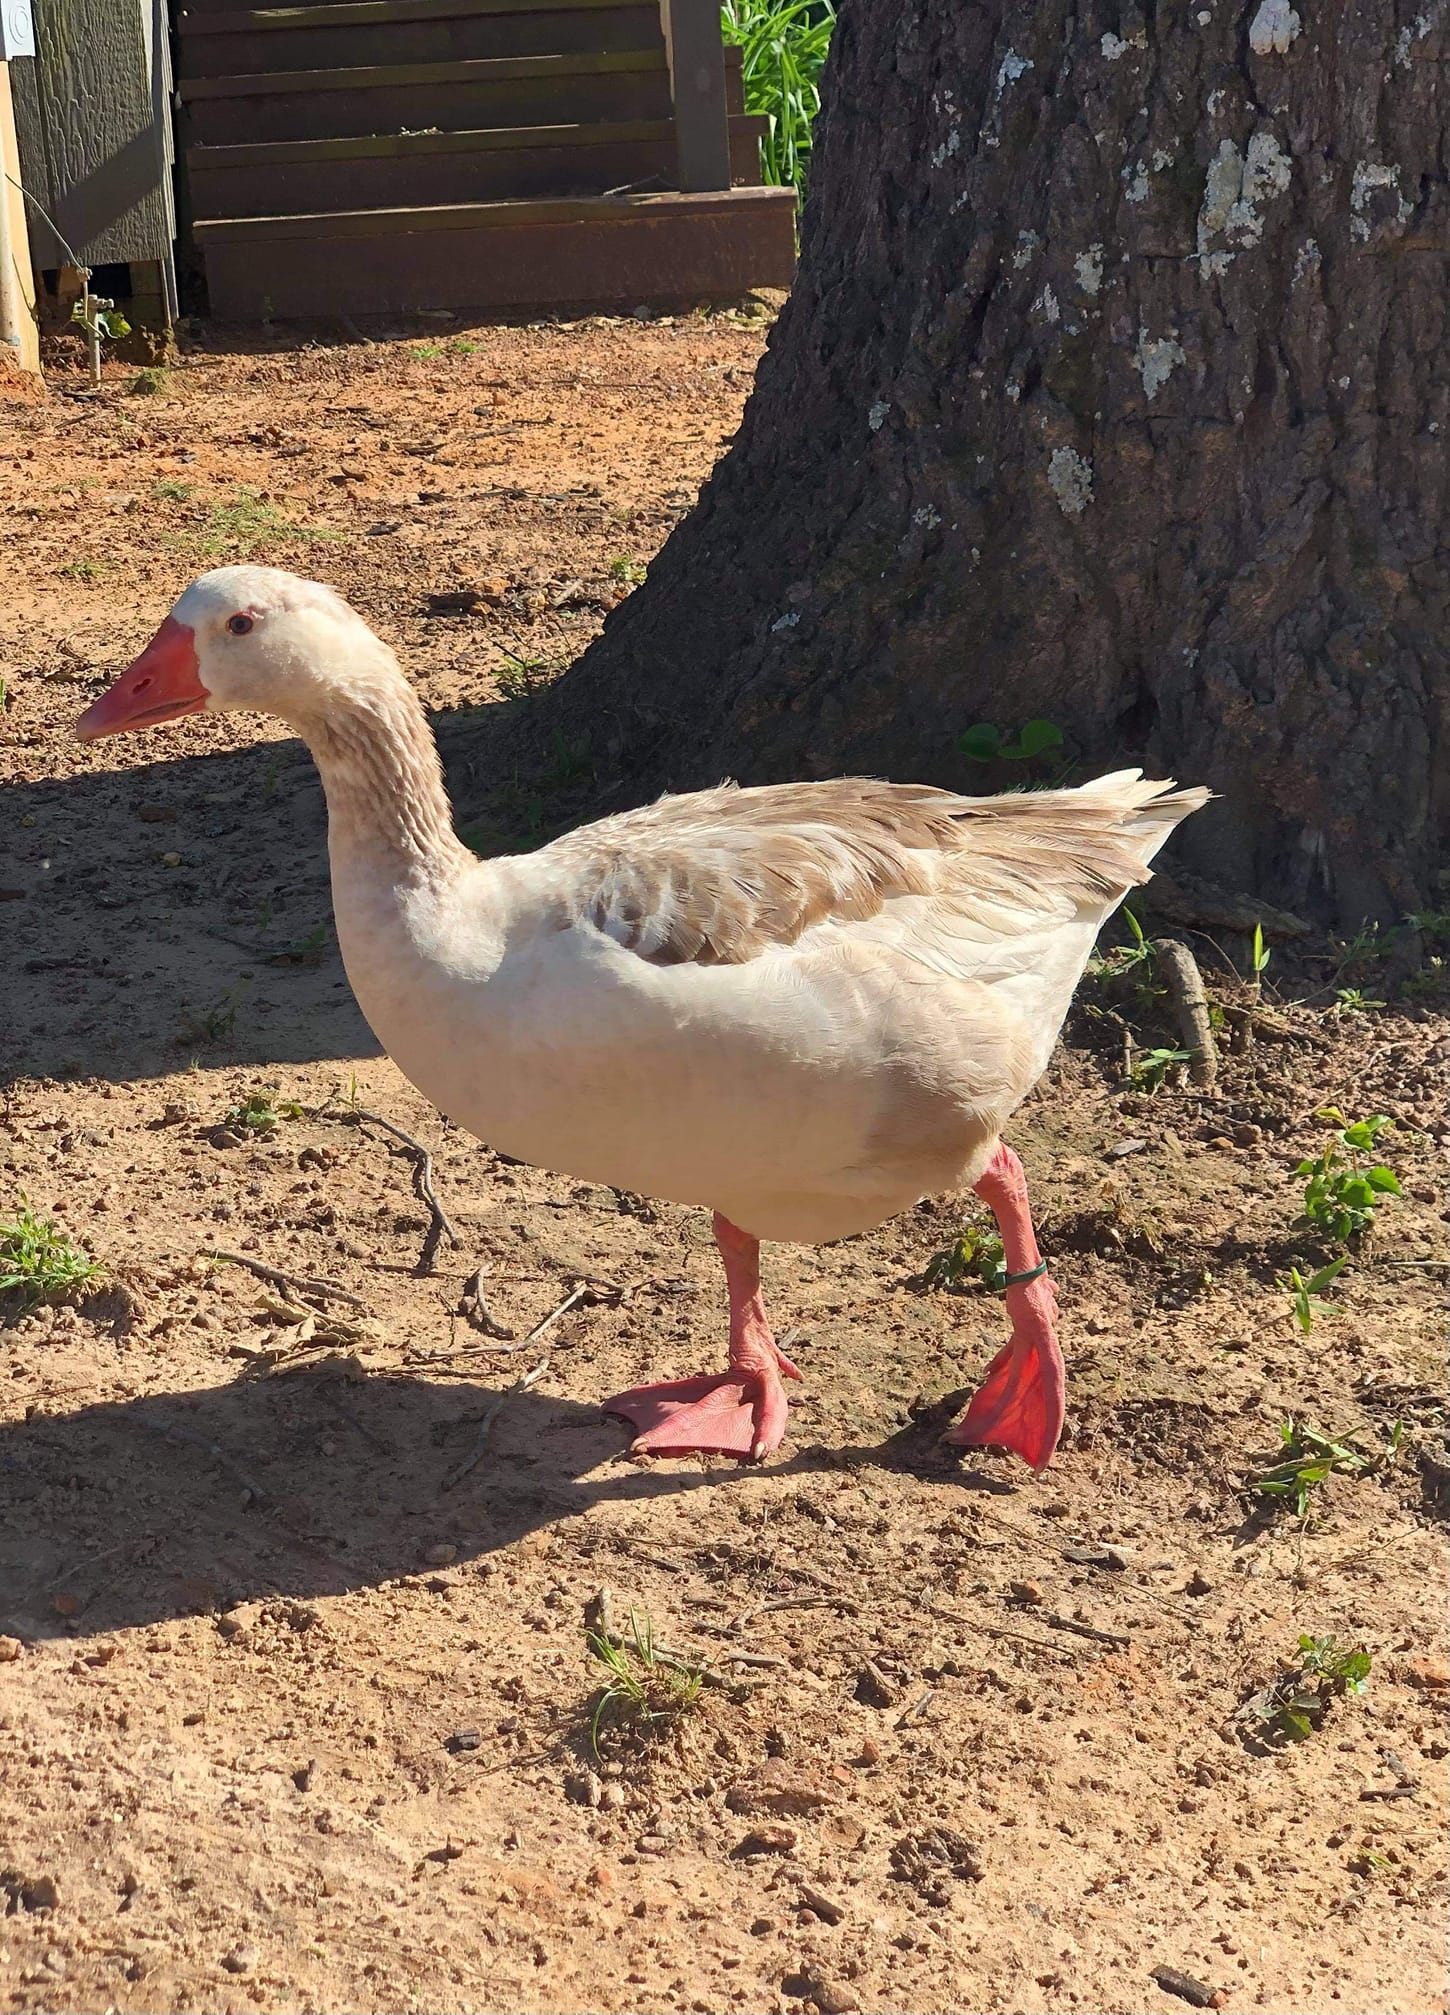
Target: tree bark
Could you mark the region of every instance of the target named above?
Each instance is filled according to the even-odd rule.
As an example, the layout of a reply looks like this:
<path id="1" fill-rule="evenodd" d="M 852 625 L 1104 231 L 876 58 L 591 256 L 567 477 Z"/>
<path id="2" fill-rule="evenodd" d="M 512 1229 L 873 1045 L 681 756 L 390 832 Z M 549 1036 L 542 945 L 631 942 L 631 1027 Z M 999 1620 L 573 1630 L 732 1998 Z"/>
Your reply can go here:
<path id="1" fill-rule="evenodd" d="M 861 771 L 988 789 L 1023 780 L 1023 765 L 970 763 L 954 742 L 975 721 L 1054 720 L 1083 774 L 1130 763 L 1212 786 L 1221 800 L 1184 830 L 1186 858 L 1220 883 L 1341 925 L 1431 905 L 1449 792 L 1441 728 L 1447 687 L 1447 130 L 1438 87 L 1446 50 L 1443 8 L 1397 12 L 1389 0 L 1296 0 L 1206 1 L 1140 10 L 1129 0 L 843 0 L 824 96 L 797 283 L 774 331 L 739 433 L 690 515 L 550 703 L 592 723 L 596 747 L 641 790 Z"/>

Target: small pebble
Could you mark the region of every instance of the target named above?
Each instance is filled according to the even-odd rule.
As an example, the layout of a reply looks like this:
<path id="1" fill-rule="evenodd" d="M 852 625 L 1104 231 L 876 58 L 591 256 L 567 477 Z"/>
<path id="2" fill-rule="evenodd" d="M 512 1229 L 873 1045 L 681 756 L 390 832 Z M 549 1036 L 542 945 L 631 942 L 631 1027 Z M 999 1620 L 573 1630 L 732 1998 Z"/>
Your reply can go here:
<path id="1" fill-rule="evenodd" d="M 1450 1666 L 1445 1659 L 1436 1657 L 1418 1657 L 1407 1660 L 1405 1668 L 1406 1676 L 1411 1683 L 1427 1690 L 1440 1690 L 1450 1687 Z"/>
<path id="2" fill-rule="evenodd" d="M 1203 1572 L 1201 1568 L 1196 1567 L 1185 1585 L 1185 1593 L 1191 1596 L 1200 1597 L 1212 1592 L 1214 1584 Z"/>
<path id="3" fill-rule="evenodd" d="M 475 1727 L 465 1727 L 455 1731 L 447 1737 L 445 1746 L 451 1753 L 469 1753 L 479 1750 L 482 1745 L 481 1731 Z"/>
<path id="4" fill-rule="evenodd" d="M 731 1854 L 738 1858 L 748 1858 L 760 1855 L 790 1853 L 795 1849 L 798 1837 L 796 1830 L 786 1824 L 764 1823 L 752 1829 L 737 1843 Z"/>
<path id="5" fill-rule="evenodd" d="M 455 1544 L 440 1541 L 428 1547 L 423 1556 L 424 1564 L 438 1566 L 450 1564 L 456 1560 L 459 1551 Z"/>
<path id="6" fill-rule="evenodd" d="M 879 1744 L 873 1739 L 869 1737 L 862 1742 L 859 1760 L 862 1767 L 874 1767 L 880 1763 L 882 1754 Z"/>
<path id="7" fill-rule="evenodd" d="M 0 1664 L 14 1662 L 21 1657 L 23 1649 L 21 1641 L 13 1637 L 0 1635 Z"/>
<path id="8" fill-rule="evenodd" d="M 222 1956 L 220 1963 L 224 1969 L 233 1974 L 244 1974 L 254 1970 L 259 1960 L 259 1953 L 257 1947 L 248 1945 L 234 1948 Z"/>
<path id="9" fill-rule="evenodd" d="M 853 1990 L 843 1982 L 819 1974 L 811 1976 L 811 1988 L 809 1999 L 821 2015 L 852 2015 L 859 2007 L 859 1999 Z"/>
<path id="10" fill-rule="evenodd" d="M 845 1906 L 825 1893 L 813 1887 L 803 1886 L 800 1893 L 802 1904 L 825 1923 L 835 1926 L 843 1922 L 847 1914 Z"/>
<path id="11" fill-rule="evenodd" d="M 592 1769 L 566 1774 L 563 1781 L 564 1795 L 571 1802 L 593 1808 L 601 1804 L 604 1787 L 598 1775 Z"/>
<path id="12" fill-rule="evenodd" d="M 1044 1591 L 1037 1582 L 1029 1580 L 1015 1580 L 1010 1583 L 1010 1595 L 1013 1600 L 1026 1605 L 1035 1606 L 1041 1605 L 1044 1600 Z"/>
<path id="13" fill-rule="evenodd" d="M 174 869 L 180 867 L 182 863 L 182 856 L 176 852 L 167 852 L 161 855 L 161 865 L 169 869 Z"/>
<path id="14" fill-rule="evenodd" d="M 868 1662 L 861 1670 L 858 1676 L 855 1690 L 857 1699 L 866 1705 L 884 1709 L 894 1706 L 900 1698 L 899 1689 L 891 1683 L 874 1663 Z"/>

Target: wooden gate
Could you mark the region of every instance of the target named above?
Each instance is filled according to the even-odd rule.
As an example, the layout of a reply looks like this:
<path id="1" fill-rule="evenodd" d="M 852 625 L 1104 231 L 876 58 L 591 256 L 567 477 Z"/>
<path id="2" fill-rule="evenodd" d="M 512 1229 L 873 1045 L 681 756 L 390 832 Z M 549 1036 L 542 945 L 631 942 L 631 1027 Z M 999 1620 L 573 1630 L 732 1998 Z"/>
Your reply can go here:
<path id="1" fill-rule="evenodd" d="M 794 192 L 759 185 L 759 121 L 744 116 L 737 52 L 722 49 L 717 0 L 309 0 L 309 4 L 237 11 L 224 0 L 187 0 L 176 24 L 190 208 L 215 314 L 245 319 L 441 309 L 497 309 L 674 302 L 733 295 L 757 285 L 789 286 L 794 266 Z"/>

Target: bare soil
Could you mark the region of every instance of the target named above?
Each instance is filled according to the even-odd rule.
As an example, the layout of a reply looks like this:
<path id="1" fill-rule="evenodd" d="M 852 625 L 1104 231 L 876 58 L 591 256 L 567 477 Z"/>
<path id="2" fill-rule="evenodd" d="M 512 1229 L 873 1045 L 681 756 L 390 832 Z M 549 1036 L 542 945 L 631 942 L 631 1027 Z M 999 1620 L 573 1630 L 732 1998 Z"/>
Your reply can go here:
<path id="1" fill-rule="evenodd" d="M 438 718 L 460 812 L 481 845 L 556 830 L 602 785 L 590 748 L 566 743 L 520 774 L 478 775 L 491 721 L 577 653 L 692 499 L 738 419 L 765 325 L 742 315 L 426 333 L 333 345 L 196 349 L 146 397 L 122 373 L 92 400 L 73 377 L 3 410 L 0 764 L 0 1217 L 25 1194 L 106 1265 L 72 1301 L 0 1320 L 0 1995 L 12 2010 L 1110 2010 L 1186 2007 L 1153 1973 L 1176 1967 L 1229 2008 L 1424 2012 L 1445 2006 L 1444 1268 L 1439 1183 L 1448 1023 L 1423 1002 L 1334 1016 L 1326 967 L 1287 975 L 1269 1034 L 1226 1060 L 1217 1093 L 1126 1086 L 1089 982 L 1064 1048 L 1016 1127 L 1063 1306 L 1070 1432 L 1040 1481 L 1004 1457 L 950 1460 L 937 1439 L 1005 1332 L 1001 1302 L 978 1283 L 926 1290 L 924 1268 L 975 1208 L 954 1196 L 835 1249 L 769 1251 L 766 1290 L 806 1377 L 782 1454 L 759 1471 L 705 1458 L 639 1465 L 597 1402 L 627 1381 L 712 1366 L 723 1351 L 723 1293 L 703 1216 L 509 1163 L 439 1119 L 377 1051 L 346 990 L 329 925 L 322 800 L 305 750 L 255 722 L 220 719 L 80 749 L 68 727 L 201 567 L 251 554 L 334 580 L 391 640 Z M 1305 1337 L 1277 1280 L 1328 1255 L 1299 1223 L 1295 1164 L 1327 1139 L 1326 1104 L 1396 1117 L 1382 1143 L 1404 1186 Z M 588 1740 L 602 1669 L 585 1653 L 585 1608 L 603 1586 L 717 1678 L 657 1744 Z M 1295 1660 L 1301 1632 L 1371 1652 L 1372 1676 L 1300 1744 L 1253 1739 L 1238 1710 Z M 1399 1453 L 1368 1477 L 1330 1477 L 1307 1518 L 1263 1516 L 1245 1482 L 1291 1416 Z M 430 1223 L 409 1150 L 354 1110 L 377 1112 L 426 1143 L 459 1241 L 418 1271 Z M 253 1138 L 226 1116 L 260 1084 L 304 1109 Z M 216 1250 L 341 1285 L 357 1303 L 281 1291 Z M 459 1310 L 475 1269 L 509 1350 Z"/>

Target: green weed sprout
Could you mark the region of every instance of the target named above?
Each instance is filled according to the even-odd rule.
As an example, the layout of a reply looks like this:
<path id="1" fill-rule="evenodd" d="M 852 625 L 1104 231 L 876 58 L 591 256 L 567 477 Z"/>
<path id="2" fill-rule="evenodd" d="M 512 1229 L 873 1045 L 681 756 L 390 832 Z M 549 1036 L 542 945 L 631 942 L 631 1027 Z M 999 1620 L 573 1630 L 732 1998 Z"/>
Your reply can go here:
<path id="1" fill-rule="evenodd" d="M 1335 1122 L 1340 1130 L 1316 1158 L 1301 1160 L 1295 1173 L 1306 1182 L 1303 1217 L 1341 1245 L 1373 1228 L 1378 1202 L 1385 1196 L 1403 1194 L 1398 1179 L 1388 1166 L 1363 1160 L 1374 1152 L 1378 1133 L 1394 1124 L 1386 1114 L 1350 1123 L 1336 1107 L 1322 1108 L 1317 1117 Z"/>
<path id="2" fill-rule="evenodd" d="M 14 1216 L 0 1220 L 0 1290 L 18 1290 L 24 1308 L 59 1299 L 96 1277 L 103 1268 L 50 1220 L 39 1215 L 22 1194 Z"/>

